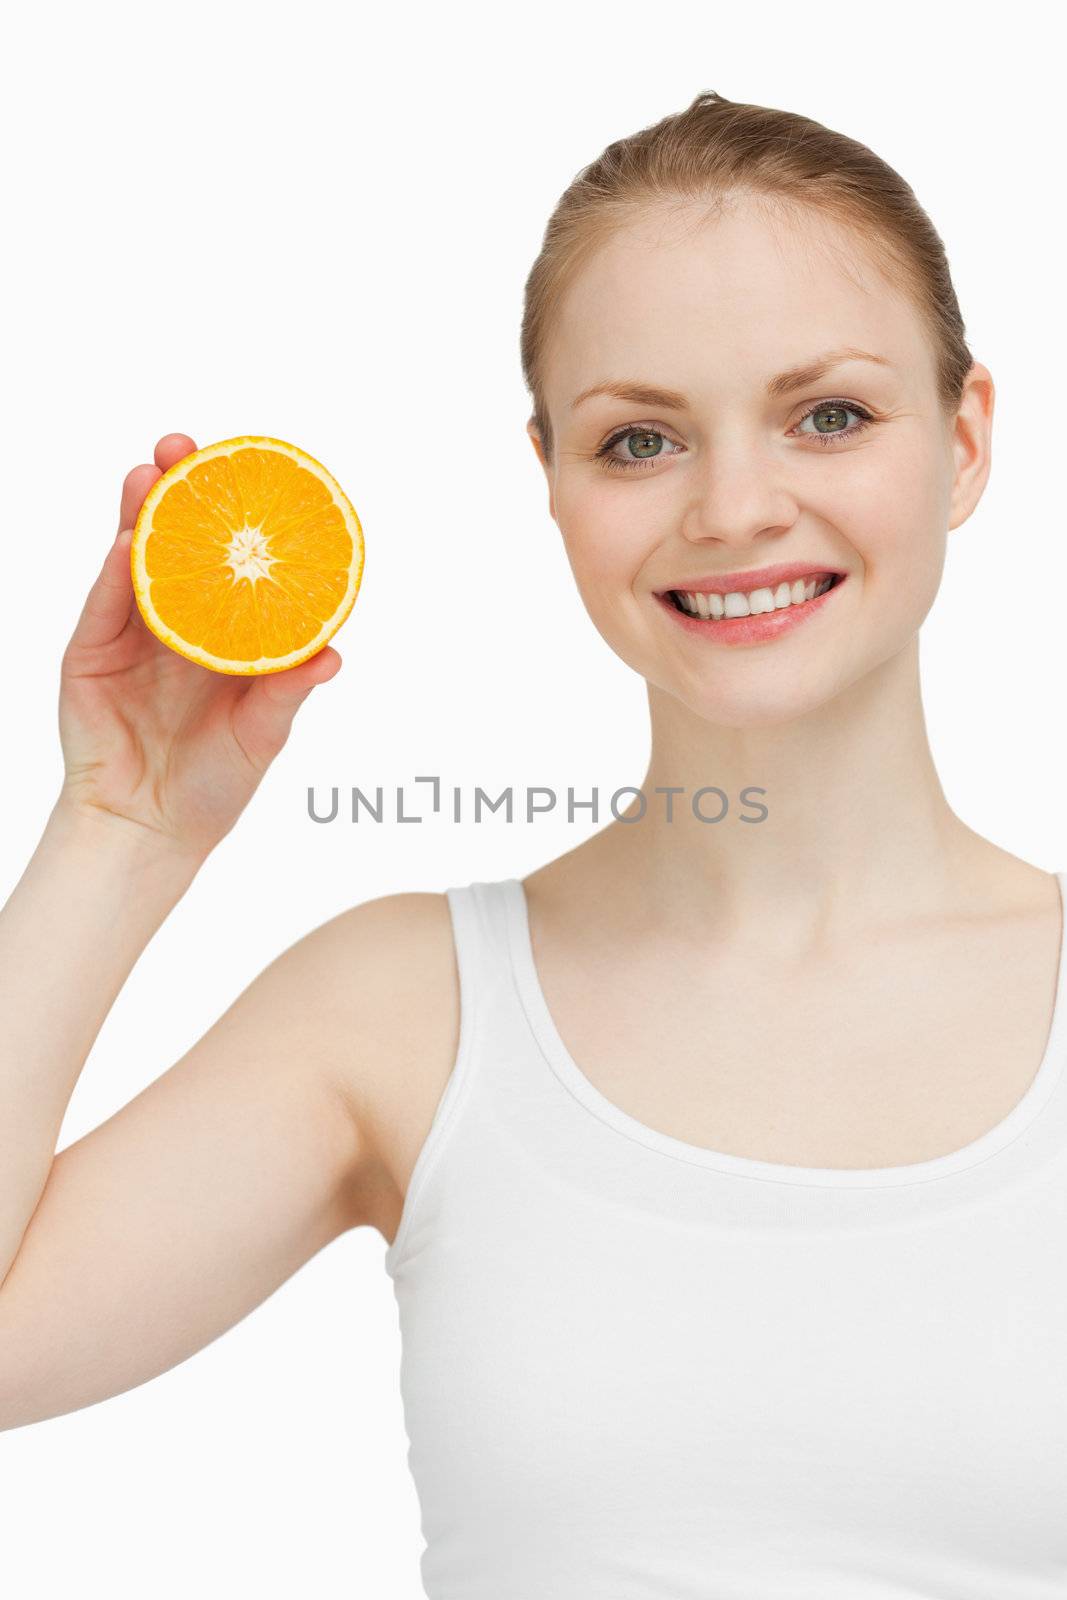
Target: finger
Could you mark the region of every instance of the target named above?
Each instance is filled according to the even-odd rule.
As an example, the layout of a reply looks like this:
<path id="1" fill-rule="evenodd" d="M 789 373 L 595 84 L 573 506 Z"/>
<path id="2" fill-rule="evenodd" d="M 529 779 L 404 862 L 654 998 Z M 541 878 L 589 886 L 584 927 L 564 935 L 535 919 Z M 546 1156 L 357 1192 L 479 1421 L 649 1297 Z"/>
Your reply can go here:
<path id="1" fill-rule="evenodd" d="M 196 444 L 190 436 L 179 433 L 173 433 L 162 437 L 157 443 L 154 454 L 155 463 L 164 472 L 179 461 L 196 451 Z"/>
<path id="2" fill-rule="evenodd" d="M 342 664 L 342 659 L 337 650 L 328 644 L 298 666 L 281 673 L 268 675 L 273 681 L 275 689 L 280 690 L 286 688 L 286 679 L 292 686 L 297 674 L 301 675 L 301 681 L 310 688 L 329 681 L 336 675 Z"/>
<path id="3" fill-rule="evenodd" d="M 155 448 L 155 465 L 144 463 L 132 468 L 124 480 L 120 506 L 118 529 L 134 527 L 143 502 L 150 488 L 172 465 L 197 449 L 192 437 L 182 434 L 168 434 L 159 440 Z"/>
<path id="4" fill-rule="evenodd" d="M 102 565 L 100 572 L 89 593 L 70 641 L 70 646 L 93 648 L 109 643 L 123 632 L 135 603 L 130 565 L 131 527 L 118 533 Z"/>
<path id="5" fill-rule="evenodd" d="M 342 662 L 338 651 L 327 645 L 314 656 L 292 668 L 258 677 L 253 687 L 264 706 L 283 711 L 294 711 L 301 704 L 313 687 L 330 680 L 340 669 Z"/>
<path id="6" fill-rule="evenodd" d="M 276 756 L 286 741 L 296 711 L 315 687 L 330 680 L 340 669 L 343 660 L 335 649 L 327 645 L 309 660 L 283 672 L 266 674 L 257 678 L 234 710 L 234 727 L 243 749 L 256 764 L 264 767 Z"/>
<path id="7" fill-rule="evenodd" d="M 149 490 L 162 474 L 158 468 L 149 464 L 142 464 L 131 469 L 124 480 L 121 494 L 119 518 L 117 531 L 134 527 L 142 504 Z"/>

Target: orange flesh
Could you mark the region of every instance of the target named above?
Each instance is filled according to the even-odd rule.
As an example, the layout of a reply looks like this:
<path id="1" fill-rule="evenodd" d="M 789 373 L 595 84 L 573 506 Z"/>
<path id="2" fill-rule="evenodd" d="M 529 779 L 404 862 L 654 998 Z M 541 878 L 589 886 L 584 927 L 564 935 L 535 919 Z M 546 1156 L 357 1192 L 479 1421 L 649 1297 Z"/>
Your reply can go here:
<path id="1" fill-rule="evenodd" d="M 353 542 L 343 516 L 323 481 L 281 452 L 248 446 L 199 464 L 165 493 L 156 508 L 144 550 L 152 604 L 161 622 L 185 641 L 225 660 L 246 661 L 285 656 L 311 642 L 345 597 L 354 554 Z"/>

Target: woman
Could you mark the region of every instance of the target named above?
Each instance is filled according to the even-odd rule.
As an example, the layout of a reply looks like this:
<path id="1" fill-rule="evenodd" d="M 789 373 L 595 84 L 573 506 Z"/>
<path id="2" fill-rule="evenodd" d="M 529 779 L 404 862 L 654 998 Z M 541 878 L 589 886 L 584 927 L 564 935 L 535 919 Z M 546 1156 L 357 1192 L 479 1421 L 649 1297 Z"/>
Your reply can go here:
<path id="1" fill-rule="evenodd" d="M 64 657 L 60 713 L 67 778 L 36 852 L 2 915 L 5 1040 L 0 1422 L 10 1428 L 99 1401 L 167 1369 L 231 1326 L 331 1239 L 359 1224 L 380 1229 L 401 1312 L 404 1404 L 427 1544 L 421 1570 L 432 1600 L 726 1600 L 879 1595 L 1053 1596 L 1067 1583 L 1063 1464 L 1067 1425 L 1067 1133 L 1062 942 L 1063 878 L 1021 861 L 968 828 L 947 805 L 926 741 L 917 634 L 938 590 L 948 534 L 973 512 L 989 475 L 993 380 L 968 350 L 941 242 L 905 182 L 862 146 L 803 117 L 708 95 L 606 150 L 561 198 L 528 281 L 521 354 L 534 405 L 529 430 L 582 599 L 606 643 L 648 682 L 652 753 L 639 796 L 590 839 L 527 877 L 371 900 L 335 918 L 276 959 L 185 1057 L 102 1126 L 55 1157 L 62 1112 L 102 1020 L 145 944 L 247 802 L 309 689 L 338 670 L 336 651 L 247 686 L 209 674 L 158 646 L 130 602 L 127 532 L 152 481 L 195 443 L 173 434 L 124 483 L 120 528 Z"/>

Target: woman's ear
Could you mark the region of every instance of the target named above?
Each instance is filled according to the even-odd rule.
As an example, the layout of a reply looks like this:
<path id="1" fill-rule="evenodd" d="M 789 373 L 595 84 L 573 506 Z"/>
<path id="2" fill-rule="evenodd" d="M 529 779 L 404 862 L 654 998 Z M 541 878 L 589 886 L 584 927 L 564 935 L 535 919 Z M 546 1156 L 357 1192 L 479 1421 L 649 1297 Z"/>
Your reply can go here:
<path id="1" fill-rule="evenodd" d="M 543 441 L 532 417 L 527 424 L 527 431 L 545 474 L 549 489 L 549 506 L 551 519 L 555 521 L 554 497 L 552 473 L 545 453 Z"/>
<path id="2" fill-rule="evenodd" d="M 991 438 L 995 391 L 991 374 L 984 365 L 974 362 L 968 374 L 953 430 L 952 441 L 956 469 L 950 505 L 949 530 L 956 528 L 970 516 L 984 491 L 991 467 Z"/>

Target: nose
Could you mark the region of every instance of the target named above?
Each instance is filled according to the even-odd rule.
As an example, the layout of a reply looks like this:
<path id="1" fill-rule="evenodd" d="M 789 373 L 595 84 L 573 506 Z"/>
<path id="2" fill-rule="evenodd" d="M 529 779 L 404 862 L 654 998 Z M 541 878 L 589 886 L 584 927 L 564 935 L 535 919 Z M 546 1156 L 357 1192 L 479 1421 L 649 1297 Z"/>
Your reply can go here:
<path id="1" fill-rule="evenodd" d="M 685 475 L 687 496 L 680 531 L 693 544 L 715 543 L 741 547 L 782 535 L 794 526 L 799 512 L 798 500 L 784 479 L 784 466 L 753 438 L 736 435 L 713 442 L 695 457 Z"/>

